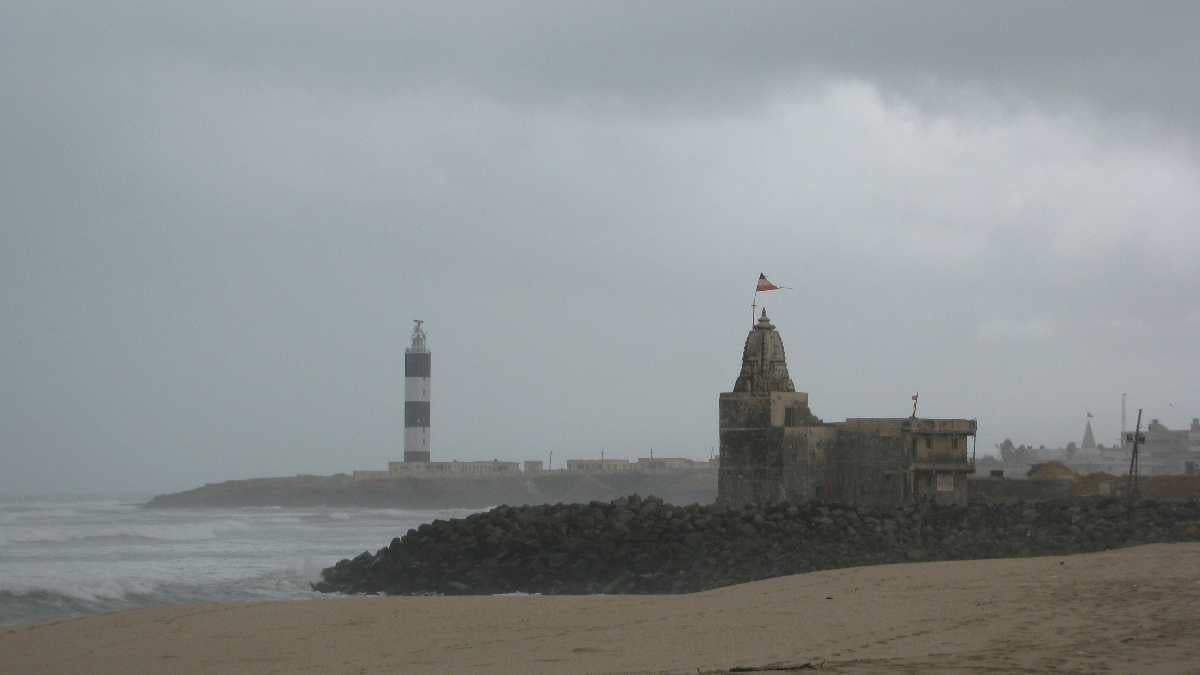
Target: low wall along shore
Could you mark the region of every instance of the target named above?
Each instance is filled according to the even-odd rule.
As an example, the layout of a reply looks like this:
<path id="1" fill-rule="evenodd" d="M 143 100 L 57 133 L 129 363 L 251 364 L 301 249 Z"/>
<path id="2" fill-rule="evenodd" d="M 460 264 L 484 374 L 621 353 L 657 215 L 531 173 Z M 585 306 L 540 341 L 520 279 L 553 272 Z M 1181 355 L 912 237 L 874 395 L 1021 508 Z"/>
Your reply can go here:
<path id="1" fill-rule="evenodd" d="M 881 509 L 814 503 L 724 508 L 717 506 L 672 506 L 659 499 L 633 496 L 609 502 L 497 508 L 462 519 L 436 521 L 408 532 L 374 554 L 367 552 L 326 569 L 315 589 L 324 592 L 410 594 L 487 594 L 517 592 L 554 594 L 690 592 L 783 575 L 842 567 L 921 560 L 996 558 L 1086 552 L 1154 542 L 1200 541 L 1200 502 L 1140 502 L 1134 506 L 1115 499 L 1086 498 L 1030 503 Z"/>

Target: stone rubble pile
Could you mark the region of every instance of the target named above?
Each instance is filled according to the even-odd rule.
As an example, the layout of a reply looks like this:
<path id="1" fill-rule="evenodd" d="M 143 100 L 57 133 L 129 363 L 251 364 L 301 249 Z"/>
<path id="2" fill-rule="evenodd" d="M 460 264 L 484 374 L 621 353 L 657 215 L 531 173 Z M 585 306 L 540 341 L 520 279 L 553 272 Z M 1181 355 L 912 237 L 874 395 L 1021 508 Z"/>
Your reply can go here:
<path id="1" fill-rule="evenodd" d="M 326 569 L 313 589 L 324 592 L 410 594 L 490 594 L 515 592 L 557 594 L 627 593 L 686 593 L 771 577 L 833 568 L 909 561 L 992 558 L 1077 553 L 1154 542 L 1200 541 L 1200 502 L 1141 502 L 1134 506 L 1111 498 L 1087 498 L 1038 503 L 884 508 L 813 503 L 764 505 L 730 508 L 712 505 L 674 506 L 634 495 L 606 503 L 500 507 L 461 519 L 424 524 L 374 554 L 367 552 Z"/>

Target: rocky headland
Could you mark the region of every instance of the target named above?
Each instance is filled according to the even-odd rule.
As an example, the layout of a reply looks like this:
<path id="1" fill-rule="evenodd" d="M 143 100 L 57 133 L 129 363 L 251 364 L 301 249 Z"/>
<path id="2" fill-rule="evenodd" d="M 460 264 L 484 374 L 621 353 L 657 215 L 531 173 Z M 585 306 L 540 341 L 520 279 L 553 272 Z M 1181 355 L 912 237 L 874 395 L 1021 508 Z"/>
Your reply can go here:
<path id="1" fill-rule="evenodd" d="M 215 508 L 275 506 L 300 508 L 327 507 L 398 508 L 407 509 L 486 508 L 501 504 L 534 504 L 568 502 L 608 501 L 633 493 L 654 494 L 673 504 L 710 503 L 717 497 L 716 470 L 694 470 L 660 473 L 638 472 L 590 474 L 555 471 L 532 476 L 475 478 L 409 477 L 378 480 L 354 480 L 348 475 L 318 476 L 314 475 L 236 480 L 208 484 L 191 490 L 156 496 L 145 505 L 150 508 Z"/>
<path id="2" fill-rule="evenodd" d="M 880 508 L 815 503 L 748 506 L 734 509 L 713 505 L 673 506 L 657 498 L 632 496 L 605 502 L 496 508 L 461 519 L 435 521 L 410 531 L 375 553 L 366 552 L 324 570 L 314 589 L 322 592 L 451 595 L 511 593 L 576 594 L 609 593 L 686 593 L 779 576 L 835 568 L 912 561 L 1017 557 L 1088 552 L 1148 543 L 1200 541 L 1200 501 L 1130 503 L 1110 498 L 1081 498 L 1032 503 Z"/>

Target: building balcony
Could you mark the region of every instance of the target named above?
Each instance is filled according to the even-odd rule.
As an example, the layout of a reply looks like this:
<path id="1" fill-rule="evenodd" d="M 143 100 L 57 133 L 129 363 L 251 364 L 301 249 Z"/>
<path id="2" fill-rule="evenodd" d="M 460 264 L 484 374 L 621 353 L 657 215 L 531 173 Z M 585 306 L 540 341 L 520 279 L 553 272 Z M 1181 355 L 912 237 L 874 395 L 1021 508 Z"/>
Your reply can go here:
<path id="1" fill-rule="evenodd" d="M 969 460 L 959 462 L 914 462 L 911 466 L 911 470 L 916 471 L 945 472 L 975 473 L 975 465 L 973 461 Z"/>

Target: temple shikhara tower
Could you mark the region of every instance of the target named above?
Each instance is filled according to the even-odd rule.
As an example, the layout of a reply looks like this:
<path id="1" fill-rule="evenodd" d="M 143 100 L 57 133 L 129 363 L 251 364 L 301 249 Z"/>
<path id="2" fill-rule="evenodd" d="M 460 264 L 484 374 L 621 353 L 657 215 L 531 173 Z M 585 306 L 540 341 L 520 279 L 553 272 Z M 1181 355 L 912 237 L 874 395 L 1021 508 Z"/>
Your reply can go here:
<path id="1" fill-rule="evenodd" d="M 718 502 L 731 505 L 761 502 L 820 500 L 850 503 L 901 504 L 922 500 L 966 504 L 966 476 L 974 471 L 968 452 L 968 438 L 977 432 L 975 419 L 884 418 L 851 418 L 839 423 L 824 423 L 810 412 L 808 393 L 796 391 L 789 373 L 782 338 L 763 310 L 746 339 L 740 371 L 731 392 L 719 394 L 720 466 L 718 480 Z"/>
<path id="2" fill-rule="evenodd" d="M 1097 447 L 1091 423 L 1090 421 L 1092 416 L 1090 412 L 1088 414 L 1085 428 L 1081 443 L 1079 447 L 1082 449 L 1096 449 Z"/>
<path id="3" fill-rule="evenodd" d="M 415 320 L 410 346 L 405 350 L 405 418 L 404 463 L 428 463 L 430 459 L 430 393 L 431 355 L 426 346 L 426 337 L 420 320 Z"/>

